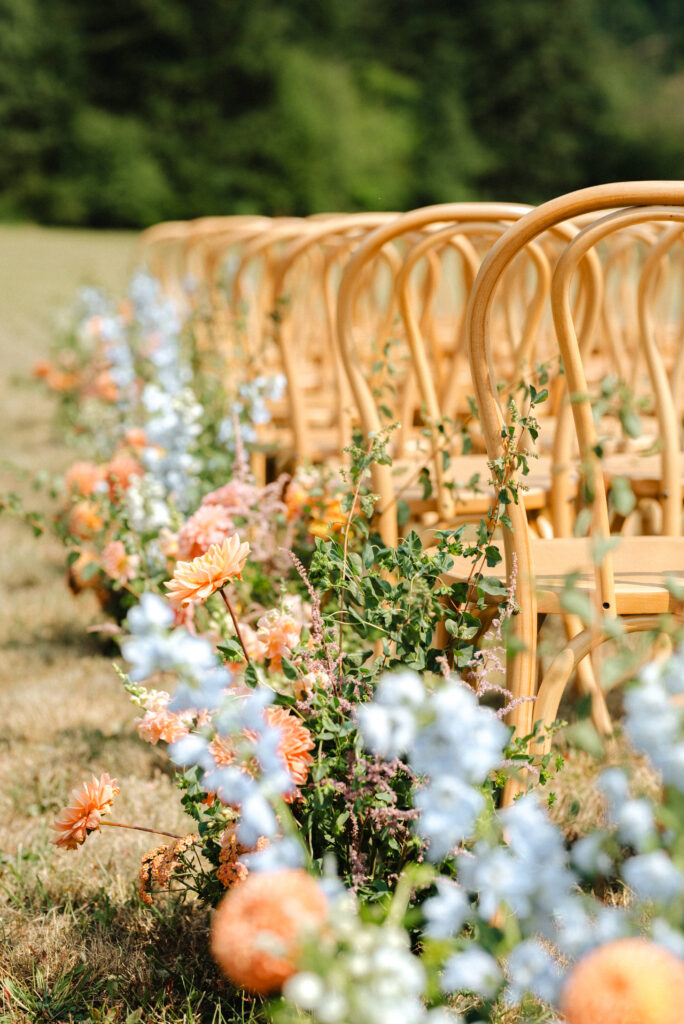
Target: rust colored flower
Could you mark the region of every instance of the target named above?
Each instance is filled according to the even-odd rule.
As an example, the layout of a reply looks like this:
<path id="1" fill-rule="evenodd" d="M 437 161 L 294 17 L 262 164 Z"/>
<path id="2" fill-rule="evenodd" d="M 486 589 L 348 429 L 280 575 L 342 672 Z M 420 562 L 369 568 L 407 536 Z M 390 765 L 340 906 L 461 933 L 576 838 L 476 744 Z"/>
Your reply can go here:
<path id="1" fill-rule="evenodd" d="M 86 497 L 93 494 L 104 479 L 103 469 L 88 461 L 76 461 L 67 471 L 64 478 L 66 487 L 70 492 Z"/>
<path id="2" fill-rule="evenodd" d="M 225 829 L 220 838 L 219 866 L 216 873 L 218 879 L 226 889 L 243 880 L 248 876 L 248 867 L 238 859 L 243 855 L 252 852 L 260 852 L 269 845 L 269 840 L 265 837 L 259 838 L 255 847 L 246 847 L 237 840 L 235 825 Z"/>
<path id="3" fill-rule="evenodd" d="M 252 874 L 229 890 L 214 913 L 211 930 L 211 951 L 221 970 L 237 985 L 259 994 L 266 994 L 279 990 L 287 979 L 295 973 L 302 942 L 310 935 L 315 935 L 325 925 L 328 913 L 326 898 L 316 881 L 301 869 Z"/>
<path id="4" fill-rule="evenodd" d="M 241 543 L 237 533 L 220 544 L 213 544 L 205 554 L 196 558 L 192 561 L 180 561 L 176 564 L 173 579 L 165 584 L 169 592 L 169 598 L 171 602 L 183 605 L 193 602 L 202 603 L 216 591 L 222 588 L 233 578 L 240 579 L 250 549 L 248 543 Z"/>
<path id="5" fill-rule="evenodd" d="M 300 640 L 302 626 L 294 617 L 276 609 L 272 609 L 258 620 L 256 636 L 264 648 L 264 656 L 270 660 L 272 668 L 276 671 L 280 670 L 282 657 L 290 657 L 294 648 Z"/>
<path id="6" fill-rule="evenodd" d="M 134 578 L 139 565 L 140 559 L 138 555 L 129 555 L 126 551 L 124 543 L 118 539 L 106 545 L 102 553 L 102 564 L 109 577 L 123 584 Z"/>
<path id="7" fill-rule="evenodd" d="M 81 539 L 89 539 L 103 527 L 104 523 L 95 504 L 89 501 L 80 501 L 71 508 L 68 521 L 68 529 L 72 535 Z"/>
<path id="8" fill-rule="evenodd" d="M 177 554 L 180 559 L 191 560 L 206 553 L 213 544 L 220 544 L 234 531 L 234 525 L 228 512 L 221 504 L 203 504 L 200 508 L 186 521 L 179 531 L 177 537 Z"/>
<path id="9" fill-rule="evenodd" d="M 137 459 L 130 455 L 119 454 L 114 456 L 104 468 L 111 498 L 114 502 L 121 494 L 127 490 L 133 477 L 140 476 L 145 472 Z"/>
<path id="10" fill-rule="evenodd" d="M 636 938 L 627 938 L 610 943 L 590 953 L 579 962 L 570 975 L 564 987 L 561 998 L 561 1010 L 568 1024 L 683 1024 L 682 995 L 684 991 L 684 963 L 670 952 L 648 940 Z"/>
<path id="11" fill-rule="evenodd" d="M 105 773 L 98 779 L 94 775 L 91 782 L 84 783 L 81 789 L 74 789 L 71 794 L 72 800 L 50 828 L 57 834 L 50 840 L 54 845 L 68 849 L 74 849 L 85 841 L 88 832 L 99 829 L 102 815 L 109 812 L 114 798 L 120 791 L 116 780 Z"/>

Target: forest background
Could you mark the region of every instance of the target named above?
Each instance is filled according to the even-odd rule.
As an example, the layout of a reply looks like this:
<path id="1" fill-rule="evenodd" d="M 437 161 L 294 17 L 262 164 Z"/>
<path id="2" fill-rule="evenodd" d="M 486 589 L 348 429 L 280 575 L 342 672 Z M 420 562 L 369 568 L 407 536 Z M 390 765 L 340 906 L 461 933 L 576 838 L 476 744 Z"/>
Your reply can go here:
<path id="1" fill-rule="evenodd" d="M 564 191 L 601 181 L 684 177 L 684 2 L 677 0 L 267 0 L 0 0 L 0 219 L 101 227 L 141 227 L 159 220 L 244 212 L 300 215 L 329 210 L 404 209 L 433 202 L 478 199 L 538 202 Z"/>

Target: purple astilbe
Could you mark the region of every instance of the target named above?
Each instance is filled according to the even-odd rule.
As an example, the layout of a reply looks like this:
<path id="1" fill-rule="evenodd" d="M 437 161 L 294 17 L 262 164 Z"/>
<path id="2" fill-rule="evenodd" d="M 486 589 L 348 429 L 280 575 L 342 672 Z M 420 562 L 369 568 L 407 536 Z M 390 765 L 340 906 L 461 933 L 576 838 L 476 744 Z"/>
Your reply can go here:
<path id="1" fill-rule="evenodd" d="M 368 868 L 368 855 L 362 848 L 370 827 L 371 834 L 387 829 L 400 848 L 410 844 L 415 845 L 415 837 L 409 825 L 419 817 L 419 811 L 412 808 L 403 809 L 397 806 L 398 796 L 392 784 L 399 772 L 404 773 L 417 789 L 421 787 L 418 779 L 408 766 L 398 758 L 386 762 L 381 757 L 357 757 L 355 751 L 348 750 L 346 756 L 348 770 L 346 780 L 328 778 L 322 781 L 341 797 L 348 815 L 347 822 L 347 843 L 353 890 L 368 882 L 371 877 Z M 398 880 L 400 870 L 384 875 L 389 884 Z M 411 854 L 418 863 L 423 860 L 423 849 Z"/>
<path id="2" fill-rule="evenodd" d="M 331 689 L 335 691 L 335 680 L 338 673 L 342 658 L 342 654 L 337 643 L 327 635 L 321 609 L 320 597 L 309 579 L 306 569 L 301 561 L 293 551 L 288 550 L 287 555 L 305 585 L 311 601 L 311 618 L 310 635 L 314 646 L 323 656 L 313 657 L 309 651 L 304 650 L 301 655 L 308 672 L 319 672 L 327 676 L 330 682 Z M 350 706 L 344 710 L 352 710 Z M 304 702 L 308 708 L 308 703 Z"/>

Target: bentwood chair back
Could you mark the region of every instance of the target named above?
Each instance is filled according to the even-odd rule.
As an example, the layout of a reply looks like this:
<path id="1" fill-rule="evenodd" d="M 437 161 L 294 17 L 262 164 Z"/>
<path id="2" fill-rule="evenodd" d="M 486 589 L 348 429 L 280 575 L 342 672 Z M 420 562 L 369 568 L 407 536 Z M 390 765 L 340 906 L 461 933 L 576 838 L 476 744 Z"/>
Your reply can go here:
<path id="1" fill-rule="evenodd" d="M 592 246 L 614 229 L 610 215 L 585 228 L 566 248 L 555 268 L 551 295 L 554 322 L 571 400 L 570 406 L 584 475 L 590 486 L 584 491 L 591 516 L 591 536 L 538 540 L 529 531 L 524 496 L 506 508 L 510 523 L 502 531 L 506 574 L 517 573 L 515 631 L 521 641 L 520 652 L 508 659 L 507 686 L 516 698 L 532 698 L 537 692 L 537 612 L 560 611 L 559 593 L 566 573 L 578 572 L 577 584 L 594 591 L 598 610 L 609 617 L 622 616 L 634 617 L 630 628 L 645 628 L 677 605 L 661 578 L 667 570 L 684 581 L 684 541 L 679 537 L 625 538 L 614 552 L 609 550 L 610 528 L 605 481 L 597 446 L 597 436 L 583 363 L 569 300 L 569 285 L 576 266 Z M 639 182 L 596 186 L 566 195 L 538 207 L 510 227 L 489 251 L 473 288 L 467 314 L 467 337 L 472 377 L 489 458 L 506 459 L 506 442 L 501 433 L 506 420 L 491 367 L 489 321 L 498 282 L 516 255 L 539 236 L 575 216 L 616 209 L 633 211 L 634 220 L 679 220 L 684 207 L 684 182 Z M 540 717 L 546 721 L 578 660 L 607 635 L 595 626 L 572 639 L 553 664 L 539 691 L 539 707 L 526 700 L 511 713 L 511 722 L 521 736 L 531 732 L 533 722 Z M 676 430 L 658 353 L 647 342 L 645 354 L 654 380 L 659 382 L 660 422 L 668 455 Z M 601 550 L 601 557 L 592 562 L 592 551 Z M 643 211 L 645 206 L 658 206 L 657 210 Z"/>

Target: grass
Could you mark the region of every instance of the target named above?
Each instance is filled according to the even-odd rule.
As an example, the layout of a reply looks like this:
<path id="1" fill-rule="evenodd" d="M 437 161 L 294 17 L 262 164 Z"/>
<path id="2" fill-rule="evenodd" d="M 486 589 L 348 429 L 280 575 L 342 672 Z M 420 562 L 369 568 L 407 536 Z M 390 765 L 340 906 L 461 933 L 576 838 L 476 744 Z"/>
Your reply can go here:
<path id="1" fill-rule="evenodd" d="M 164 755 L 138 739 L 133 726 L 134 713 L 111 666 L 114 653 L 86 630 L 103 619 L 91 593 L 75 598 L 66 590 L 63 549 L 47 535 L 37 541 L 21 522 L 7 517 L 0 518 L 0 873 L 0 1024 L 95 1021 L 111 1024 L 246 1024 L 262 1020 L 257 1003 L 228 990 L 214 970 L 207 948 L 208 913 L 195 904 L 178 905 L 167 899 L 147 908 L 137 899 L 136 882 L 141 854 L 156 843 L 143 835 L 106 830 L 72 853 L 50 847 L 48 825 L 67 800 L 70 789 L 93 773 L 108 771 L 122 786 L 116 809 L 120 820 L 182 833 L 191 827 L 181 810 Z M 22 491 L 27 506 L 49 508 L 49 500 L 30 489 L 29 476 L 46 467 L 56 473 L 74 458 L 54 429 L 52 402 L 28 381 L 32 364 L 49 350 L 55 313 L 69 301 L 79 283 L 96 281 L 120 291 L 130 264 L 134 238 L 128 235 L 4 227 L 0 229 L 0 250 L 6 270 L 0 277 L 0 399 L 4 413 L 3 451 L 6 462 L 0 487 Z M 556 785 L 555 816 L 575 835 L 595 825 L 601 810 L 593 783 L 599 767 L 586 754 L 573 754 Z M 497 1024 L 550 1020 L 547 1011 L 529 1006 L 523 1011 L 502 1009 Z"/>

